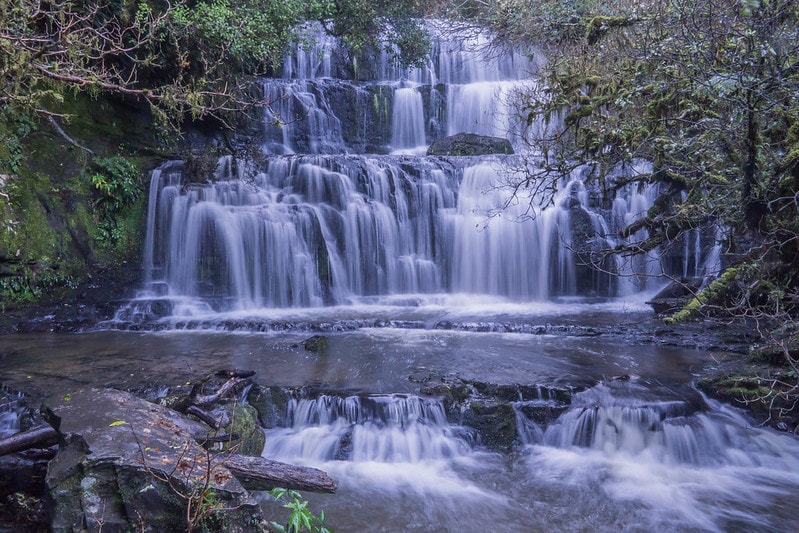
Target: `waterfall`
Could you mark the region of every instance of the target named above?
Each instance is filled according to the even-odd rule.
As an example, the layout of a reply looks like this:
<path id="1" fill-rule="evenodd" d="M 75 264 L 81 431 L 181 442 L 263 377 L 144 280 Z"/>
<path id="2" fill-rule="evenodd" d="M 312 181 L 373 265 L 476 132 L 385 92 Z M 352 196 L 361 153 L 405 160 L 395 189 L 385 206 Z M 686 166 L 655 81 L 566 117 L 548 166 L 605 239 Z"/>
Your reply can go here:
<path id="1" fill-rule="evenodd" d="M 462 435 L 468 433 L 464 428 L 451 427 L 448 423 L 441 400 L 397 395 L 360 397 L 356 396 L 344 397 L 322 395 L 315 399 L 291 399 L 288 406 L 288 427 L 270 430 L 263 456 L 294 461 L 297 457 L 318 462 L 337 460 L 345 460 L 357 462 L 414 463 L 425 460 L 447 459 L 462 455 L 468 451 L 470 444 Z"/>
<path id="2" fill-rule="evenodd" d="M 414 149 L 426 150 L 426 142 L 423 103 L 421 94 L 416 89 L 402 87 L 395 89 L 394 98 L 392 124 L 392 140 L 391 144 L 395 151 L 413 153 Z"/>
<path id="3" fill-rule="evenodd" d="M 455 35 L 436 31 L 428 60 L 420 67 L 399 69 L 382 50 L 375 65 L 360 65 L 356 76 L 333 38 L 318 33 L 312 46 L 297 46 L 284 63 L 283 78 L 264 79 L 263 162 L 223 160 L 214 176 L 197 183 L 188 182 L 179 163 L 170 163 L 152 173 L 143 264 L 145 287 L 135 310 L 124 310 L 125 319 L 257 309 L 346 305 L 377 297 L 452 294 L 491 296 L 515 302 L 534 302 L 560 297 L 617 297 L 648 290 L 663 272 L 682 275 L 712 268 L 702 266 L 718 257 L 699 231 L 674 259 L 653 251 L 649 255 L 621 260 L 602 256 L 601 251 L 648 238 L 645 228 L 625 240 L 619 236 L 620 230 L 647 213 L 658 193 L 658 186 L 621 185 L 615 197 L 609 199 L 583 185 L 592 168 L 584 167 L 561 179 L 550 204 L 529 190 L 508 188 L 514 172 L 536 162 L 535 154 L 452 158 L 424 157 L 427 143 L 447 133 L 471 132 L 508 138 L 521 150 L 528 121 L 516 108 L 517 91 L 537 90 L 538 53 L 493 49 L 486 33 Z M 611 173 L 609 180 L 652 171 L 644 161 Z"/>

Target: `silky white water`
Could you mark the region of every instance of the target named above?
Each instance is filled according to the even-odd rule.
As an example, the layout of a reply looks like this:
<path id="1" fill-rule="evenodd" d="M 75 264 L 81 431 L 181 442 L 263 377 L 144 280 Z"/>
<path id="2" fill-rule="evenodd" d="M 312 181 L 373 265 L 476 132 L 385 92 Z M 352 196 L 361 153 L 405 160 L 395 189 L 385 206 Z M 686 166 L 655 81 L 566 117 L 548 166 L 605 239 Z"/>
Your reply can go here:
<path id="1" fill-rule="evenodd" d="M 705 400 L 701 408 L 682 400 L 657 398 L 648 387 L 635 383 L 624 387 L 600 385 L 580 393 L 558 418 L 543 430 L 530 420 L 527 430 L 520 430 L 518 451 L 508 457 L 483 448 L 474 431 L 445 421 L 441 401 L 415 397 L 321 397 L 314 400 L 294 400 L 289 409 L 289 427 L 268 430 L 265 456 L 324 468 L 340 481 L 338 496 L 311 498 L 313 503 L 324 507 L 330 520 L 346 530 L 395 531 L 431 530 L 452 531 L 539 531 L 552 530 L 635 531 L 649 529 L 672 531 L 790 530 L 797 524 L 793 510 L 799 501 L 799 444 L 791 437 L 753 428 L 740 414 L 719 403 Z M 401 416 L 387 409 L 362 412 L 362 403 L 395 405 Z M 533 400 L 524 404 L 550 404 L 553 400 Z"/>

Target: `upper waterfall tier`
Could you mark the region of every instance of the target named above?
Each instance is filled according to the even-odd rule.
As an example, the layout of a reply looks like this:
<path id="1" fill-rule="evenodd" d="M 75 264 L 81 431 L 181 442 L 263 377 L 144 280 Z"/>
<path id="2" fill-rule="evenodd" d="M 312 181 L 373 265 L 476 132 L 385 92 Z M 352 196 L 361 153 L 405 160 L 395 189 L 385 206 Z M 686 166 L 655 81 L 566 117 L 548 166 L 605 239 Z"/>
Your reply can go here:
<path id="1" fill-rule="evenodd" d="M 441 22 L 431 22 L 429 26 L 433 39 L 433 46 L 423 66 L 405 69 L 395 64 L 390 53 L 385 50 L 375 51 L 360 60 L 349 56 L 337 40 L 317 30 L 310 38 L 311 44 L 297 44 L 284 60 L 283 79 L 264 79 L 264 93 L 268 108 L 265 117 L 265 148 L 268 153 L 423 153 L 429 143 L 444 136 L 464 132 L 507 138 L 519 150 L 525 150 L 524 135 L 529 125 L 517 108 L 524 94 L 537 89 L 536 74 L 543 59 L 537 52 L 495 48 L 486 32 L 445 31 Z"/>

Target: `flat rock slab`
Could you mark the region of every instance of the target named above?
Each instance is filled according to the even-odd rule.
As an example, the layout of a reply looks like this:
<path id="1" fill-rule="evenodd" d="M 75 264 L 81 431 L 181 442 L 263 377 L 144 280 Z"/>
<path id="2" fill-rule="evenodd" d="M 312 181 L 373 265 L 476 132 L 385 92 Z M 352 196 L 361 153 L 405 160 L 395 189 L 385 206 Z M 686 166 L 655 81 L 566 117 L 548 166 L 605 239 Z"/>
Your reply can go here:
<path id="1" fill-rule="evenodd" d="M 101 529 L 105 532 L 130 530 L 159 531 L 187 529 L 185 509 L 190 501 L 199 510 L 204 495 L 212 494 L 220 509 L 216 511 L 206 505 L 207 518 L 224 524 L 224 531 L 260 531 L 260 509 L 246 490 L 224 465 L 225 456 L 214 456 L 194 442 L 194 434 L 208 431 L 206 427 L 170 409 L 156 405 L 124 392 L 106 389 L 82 388 L 53 401 L 47 406 L 49 422 L 62 434 L 63 442 L 56 457 L 50 462 L 46 481 L 55 505 L 53 531 L 78 531 L 84 522 L 91 529 Z"/>
<path id="2" fill-rule="evenodd" d="M 206 426 L 168 408 L 144 400 L 125 392 L 109 389 L 82 388 L 47 403 L 49 422 L 63 435 L 80 435 L 88 447 L 95 460 L 112 460 L 141 461 L 143 450 L 147 459 L 159 458 L 160 462 L 169 461 L 173 465 L 182 453 L 204 455 L 206 451 L 194 442 L 193 435 L 209 431 Z"/>
<path id="3" fill-rule="evenodd" d="M 457 134 L 438 140 L 432 143 L 427 152 L 427 155 L 452 156 L 475 156 L 495 154 L 513 154 L 514 152 L 512 145 L 508 140 L 503 138 L 480 135 L 472 133 L 457 133 Z"/>
<path id="4" fill-rule="evenodd" d="M 289 465 L 258 456 L 246 457 L 233 452 L 211 453 L 196 443 L 195 436 L 207 434 L 209 428 L 167 407 L 154 404 L 122 391 L 84 387 L 52 400 L 45 407 L 46 417 L 62 438 L 57 456 L 49 463 L 46 482 L 55 506 L 52 530 L 56 532 L 83 531 L 81 524 L 87 524 L 89 530 L 116 531 L 161 531 L 184 530 L 188 528 L 187 507 L 192 508 L 205 525 L 215 530 L 235 532 L 261 531 L 262 512 L 247 490 L 268 490 L 275 487 L 333 493 L 337 486 L 325 472 L 312 468 Z"/>

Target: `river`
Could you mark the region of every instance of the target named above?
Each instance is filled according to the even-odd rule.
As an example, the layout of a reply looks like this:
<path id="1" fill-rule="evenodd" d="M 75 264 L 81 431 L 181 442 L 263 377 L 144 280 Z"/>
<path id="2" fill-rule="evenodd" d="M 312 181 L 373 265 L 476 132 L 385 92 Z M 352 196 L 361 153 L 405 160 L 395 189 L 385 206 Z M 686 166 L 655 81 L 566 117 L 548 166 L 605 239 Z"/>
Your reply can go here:
<path id="1" fill-rule="evenodd" d="M 310 386 L 314 392 L 293 398 L 279 425 L 267 429 L 266 457 L 323 468 L 340 484 L 336 495 L 305 494 L 314 510 L 324 509 L 328 523 L 339 531 L 791 531 L 799 527 L 795 510 L 799 505 L 799 443 L 793 438 L 753 425 L 739 409 L 705 398 L 692 384 L 724 354 L 651 344 L 651 314 L 639 303 L 627 301 L 598 304 L 562 303 L 555 305 L 484 304 L 448 307 L 440 305 L 329 308 L 273 311 L 259 317 L 265 323 L 280 323 L 284 331 L 259 332 L 206 330 L 147 332 L 105 330 L 68 335 L 46 334 L 10 335 L 0 340 L 0 372 L 5 382 L 47 398 L 86 385 L 132 389 L 151 396 L 190 387 L 186 382 L 213 370 L 232 367 L 256 370 L 257 383 L 287 387 Z M 514 405 L 518 427 L 511 450 L 486 447 L 475 430 L 447 416 L 442 398 L 419 392 L 426 383 L 452 379 L 521 387 Z M 322 329 L 329 342 L 318 353 L 304 350 L 302 341 Z M 512 324 L 530 324 L 526 333 L 506 332 Z M 380 319 L 382 327 L 357 327 L 367 318 Z M 538 398 L 529 397 L 530 386 L 546 391 Z M 569 390 L 567 399 L 553 396 L 549 390 Z M 263 495 L 266 513 L 278 513 Z M 451 329 L 426 328 L 444 323 Z M 541 410 L 552 414 L 542 422 Z"/>

